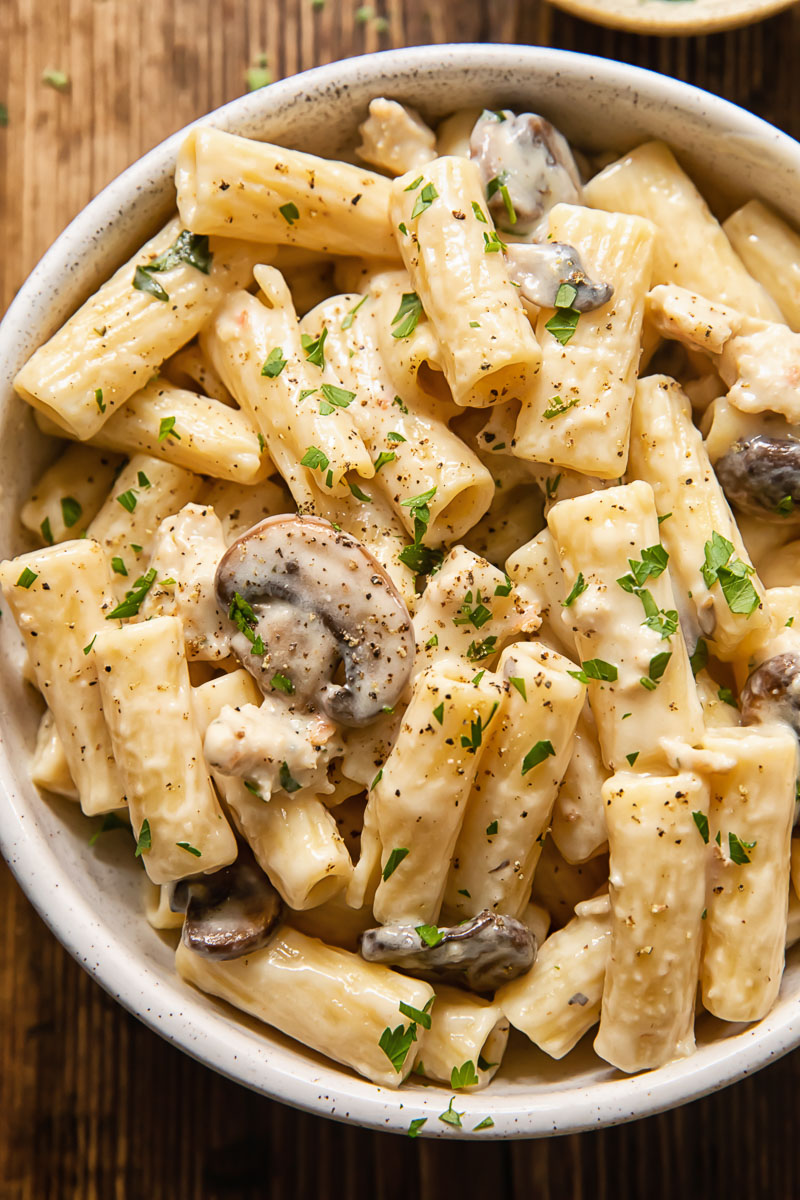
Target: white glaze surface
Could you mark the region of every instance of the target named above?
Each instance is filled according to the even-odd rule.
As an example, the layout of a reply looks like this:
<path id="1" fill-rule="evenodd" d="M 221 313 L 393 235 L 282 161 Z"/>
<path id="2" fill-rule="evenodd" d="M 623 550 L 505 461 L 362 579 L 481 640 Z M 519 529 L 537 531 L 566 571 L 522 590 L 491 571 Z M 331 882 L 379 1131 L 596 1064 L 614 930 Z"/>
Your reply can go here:
<path id="1" fill-rule="evenodd" d="M 465 1112 L 462 1131 L 437 1121 L 451 1094 L 445 1089 L 411 1084 L 394 1093 L 367 1082 L 181 983 L 168 945 L 141 919 L 140 876 L 124 833 L 109 834 L 90 850 L 86 820 L 70 804 L 41 798 L 27 778 L 39 707 L 19 676 L 17 643 L 10 623 L 0 630 L 0 790 L 0 847 L 29 897 L 70 952 L 106 989 L 157 1032 L 215 1069 L 262 1093 L 336 1119 L 402 1132 L 416 1116 L 428 1118 L 420 1136 L 463 1137 L 488 1113 L 495 1123 L 475 1138 L 540 1136 L 613 1124 L 673 1106 L 739 1079 L 800 1043 L 800 959 L 790 956 L 777 1006 L 761 1024 L 743 1029 L 704 1018 L 698 1024 L 698 1054 L 648 1074 L 626 1080 L 593 1056 L 587 1039 L 566 1061 L 552 1062 L 515 1034 L 501 1070 L 484 1092 L 458 1097 L 457 1110 Z M 649 136 L 664 137 L 702 184 L 713 181 L 713 195 L 726 188 L 735 203 L 757 194 L 796 221 L 800 218 L 796 186 L 800 147 L 770 126 L 717 98 L 642 70 L 565 52 L 533 48 L 458 45 L 394 51 L 323 67 L 240 98 L 211 116 L 218 127 L 280 141 L 290 129 L 292 143 L 314 152 L 346 155 L 372 96 L 390 94 L 434 118 L 477 100 L 490 107 L 513 106 L 543 113 L 583 148 L 625 150 Z M 12 397 L 9 379 L 24 359 L 109 272 L 166 217 L 172 201 L 172 171 L 180 133 L 126 171 L 83 211 L 47 254 L 17 296 L 0 329 L 0 454 L 5 502 L 0 517 L 3 555 L 25 546 L 13 514 L 52 450 L 35 430 L 31 414 Z"/>

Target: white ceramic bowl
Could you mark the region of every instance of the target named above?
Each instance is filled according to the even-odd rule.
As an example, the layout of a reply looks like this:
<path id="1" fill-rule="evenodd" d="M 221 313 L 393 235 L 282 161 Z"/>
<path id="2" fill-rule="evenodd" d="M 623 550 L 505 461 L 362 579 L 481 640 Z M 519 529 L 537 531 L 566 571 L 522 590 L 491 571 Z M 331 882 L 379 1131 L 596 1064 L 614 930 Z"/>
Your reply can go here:
<path id="1" fill-rule="evenodd" d="M 696 1055 L 645 1075 L 627 1079 L 593 1056 L 590 1037 L 562 1063 L 553 1062 L 514 1034 L 503 1067 L 487 1091 L 458 1098 L 456 1108 L 466 1112 L 463 1131 L 436 1120 L 450 1099 L 447 1090 L 410 1083 L 397 1092 L 379 1088 L 182 984 L 173 972 L 171 948 L 144 920 L 140 901 L 141 871 L 122 835 L 110 835 L 88 848 L 89 824 L 71 804 L 41 797 L 27 778 L 27 765 L 39 714 L 38 703 L 19 677 L 19 641 L 8 618 L 0 622 L 0 789 L 0 846 L 25 892 L 65 947 L 113 996 L 153 1029 L 204 1063 L 259 1092 L 321 1114 L 381 1129 L 406 1131 L 412 1118 L 428 1117 L 423 1135 L 459 1138 L 490 1113 L 495 1126 L 476 1135 L 481 1138 L 529 1136 L 594 1128 L 663 1110 L 737 1080 L 800 1043 L 800 961 L 792 955 L 777 1005 L 765 1021 L 746 1029 L 701 1019 Z M 672 80 L 616 63 L 549 49 L 455 44 L 393 51 L 324 66 L 239 99 L 206 118 L 219 127 L 333 156 L 347 152 L 370 97 L 385 95 L 409 102 L 433 119 L 466 105 L 521 107 L 544 113 L 581 147 L 622 151 L 655 134 L 673 144 L 691 171 L 738 201 L 757 194 L 796 220 L 800 219 L 800 146 L 762 121 L 719 99 Z M 3 488 L 0 535 L 4 557 L 23 546 L 16 516 L 20 500 L 52 450 L 37 433 L 29 412 L 12 394 L 9 380 L 28 355 L 163 220 L 173 203 L 172 172 L 181 132 L 132 165 L 82 212 L 49 250 L 18 294 L 0 327 L 0 478 Z"/>
<path id="2" fill-rule="evenodd" d="M 576 16 L 614 28 L 630 30 L 637 33 L 663 35 L 704 35 L 757 22 L 791 7 L 798 0 L 693 0 L 689 3 L 672 3 L 668 0 L 551 0 L 555 5 Z"/>

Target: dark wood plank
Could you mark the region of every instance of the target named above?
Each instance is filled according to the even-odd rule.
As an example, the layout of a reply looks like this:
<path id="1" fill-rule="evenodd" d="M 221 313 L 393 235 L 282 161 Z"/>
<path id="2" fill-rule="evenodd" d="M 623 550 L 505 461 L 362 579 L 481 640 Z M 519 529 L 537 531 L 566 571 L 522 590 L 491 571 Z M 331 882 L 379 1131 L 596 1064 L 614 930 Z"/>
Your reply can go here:
<path id="1" fill-rule="evenodd" d="M 549 1141 L 455 1146 L 392 1138 L 325 1122 L 259 1098 L 207 1071 L 162 1042 L 113 1003 L 63 952 L 25 900 L 6 868 L 0 865 L 0 1200 L 174 1200 L 327 1197 L 433 1200 L 444 1195 L 572 1200 L 661 1200 L 729 1195 L 790 1198 L 798 1194 L 800 1142 L 795 1132 L 794 1099 L 800 1085 L 800 1052 L 731 1089 L 677 1111 L 617 1129 Z M 698 39 L 652 40 L 603 30 L 570 18 L 539 0 L 379 0 L 374 5 L 389 29 L 356 21 L 357 0 L 329 0 L 320 12 L 307 0 L 0 0 L 0 99 L 9 109 L 9 126 L 0 130 L 0 309 L 4 308 L 43 251 L 73 215 L 130 161 L 187 121 L 243 92 L 245 69 L 265 52 L 275 78 L 324 62 L 395 45 L 474 40 L 550 44 L 630 61 L 698 84 L 750 108 L 794 134 L 800 134 L 800 8 L 748 30 Z M 41 73 L 50 66 L 68 71 L 72 85 L 64 95 L 41 84 Z"/>

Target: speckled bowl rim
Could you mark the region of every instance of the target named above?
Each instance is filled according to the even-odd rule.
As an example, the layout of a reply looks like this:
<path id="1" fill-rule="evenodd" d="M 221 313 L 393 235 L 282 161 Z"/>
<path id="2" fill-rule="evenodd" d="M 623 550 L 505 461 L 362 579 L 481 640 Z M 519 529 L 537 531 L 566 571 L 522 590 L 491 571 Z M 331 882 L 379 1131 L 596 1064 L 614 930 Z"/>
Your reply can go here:
<path id="1" fill-rule="evenodd" d="M 761 1023 L 705 1045 L 699 1055 L 631 1079 L 609 1072 L 609 1077 L 583 1086 L 564 1077 L 526 1091 L 496 1094 L 488 1092 L 459 1096 L 456 1107 L 465 1113 L 463 1130 L 436 1121 L 446 1104 L 441 1088 L 382 1089 L 269 1033 L 258 1039 L 227 1010 L 211 1010 L 176 978 L 165 983 L 146 959 L 131 956 L 115 938 L 109 922 L 90 906 L 59 858 L 57 841 L 38 828 L 26 772 L 12 763 L 6 729 L 0 729 L 0 791 L 0 848 L 25 893 L 62 944 L 105 989 L 151 1029 L 203 1063 L 258 1092 L 312 1112 L 369 1127 L 404 1132 L 413 1118 L 429 1118 L 421 1136 L 468 1137 L 475 1123 L 490 1113 L 495 1126 L 474 1136 L 481 1138 L 538 1136 L 592 1129 L 659 1112 L 727 1085 L 792 1049 L 800 1040 L 800 1007 L 793 1001 L 799 987 Z M 784 181 L 800 177 L 800 146 L 779 131 L 721 99 L 645 70 L 602 59 L 544 48 L 462 44 L 389 51 L 323 66 L 238 99 L 211 114 L 216 125 L 235 129 L 289 104 L 363 83 L 385 88 L 387 79 L 401 83 L 453 70 L 540 72 L 550 86 L 583 78 L 610 95 L 642 98 L 694 120 L 709 122 L 714 130 L 747 146 L 754 172 L 763 162 L 779 163 Z M 173 135 L 121 174 L 77 216 L 44 256 L 18 294 L 0 326 L 0 364 L 15 363 L 65 313 L 52 280 L 69 279 L 82 272 L 87 288 L 95 283 L 81 256 L 98 242 L 133 198 L 141 202 L 142 230 L 163 203 L 163 181 L 170 172 L 185 130 Z"/>
<path id="2" fill-rule="evenodd" d="M 605 0 L 549 0 L 553 5 L 579 18 L 608 27 L 646 35 L 665 36 L 702 36 L 721 31 L 736 29 L 765 20 L 791 7 L 797 0 L 737 0 L 726 9 L 722 5 L 717 9 L 692 13 L 690 4 L 673 8 L 663 0 L 663 12 L 653 3 L 639 9 L 618 7 L 620 0 L 611 0 L 615 7 L 608 9 Z"/>

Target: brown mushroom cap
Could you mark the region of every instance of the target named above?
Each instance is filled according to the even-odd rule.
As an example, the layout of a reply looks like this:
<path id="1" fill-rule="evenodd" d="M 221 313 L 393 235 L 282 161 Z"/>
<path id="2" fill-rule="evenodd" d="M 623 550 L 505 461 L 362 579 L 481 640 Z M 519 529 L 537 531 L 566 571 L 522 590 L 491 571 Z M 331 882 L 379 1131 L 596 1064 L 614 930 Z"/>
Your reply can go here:
<path id="1" fill-rule="evenodd" d="M 510 225 L 504 197 L 498 188 L 488 200 L 488 205 L 499 226 L 519 234 L 531 233 L 545 213 L 558 202 L 579 203 L 581 194 L 579 173 L 568 143 L 562 134 L 538 114 L 526 113 L 516 115 L 508 109 L 500 113 L 484 111 L 473 128 L 470 139 L 470 157 L 478 164 L 485 186 L 497 178 L 506 187 L 517 221 Z"/>
<path id="2" fill-rule="evenodd" d="M 523 298 L 542 307 L 555 307 L 559 289 L 564 283 L 576 288 L 576 295 L 570 306 L 580 312 L 588 312 L 603 306 L 611 299 L 614 290 L 611 284 L 593 282 L 587 275 L 577 250 L 568 244 L 557 242 L 514 242 L 507 246 L 507 265 L 511 281 L 519 284 Z"/>
<path id="3" fill-rule="evenodd" d="M 259 684 L 279 671 L 288 677 L 299 700 L 318 705 L 332 720 L 348 726 L 366 725 L 400 698 L 412 670 L 415 647 L 411 619 L 403 599 L 382 567 L 357 539 L 319 518 L 289 515 L 270 517 L 243 534 L 227 551 L 216 570 L 216 590 L 219 603 L 227 608 L 239 597 L 253 608 L 252 634 L 262 639 L 267 657 L 254 656 L 252 645 L 233 642 L 234 651 Z M 345 683 L 341 686 L 330 681 L 336 661 L 344 663 Z"/>
<path id="4" fill-rule="evenodd" d="M 775 721 L 784 721 L 800 736 L 800 655 L 788 652 L 769 658 L 751 673 L 741 693 L 742 722 L 746 725 Z"/>
<path id="5" fill-rule="evenodd" d="M 270 941 L 282 917 L 284 905 L 268 878 L 258 866 L 248 848 L 240 845 L 239 856 L 233 864 L 213 873 L 183 879 L 172 885 L 170 904 L 173 911 L 186 913 L 182 936 L 185 946 L 197 953 L 220 960 L 239 958 L 262 948 Z"/>
<path id="6" fill-rule="evenodd" d="M 716 474 L 729 502 L 742 511 L 756 516 L 762 520 L 795 524 L 800 522 L 800 441 L 789 438 L 775 438 L 758 435 L 736 442 L 715 464 Z"/>
<path id="7" fill-rule="evenodd" d="M 428 945 L 412 925 L 388 925 L 368 930 L 362 934 L 360 944 L 361 955 L 368 961 L 387 963 L 420 977 L 433 981 L 461 984 L 476 992 L 490 992 L 528 971 L 535 960 L 537 948 L 535 937 L 523 923 L 514 918 L 486 910 L 461 925 L 437 929 L 441 939 L 435 946 Z"/>

